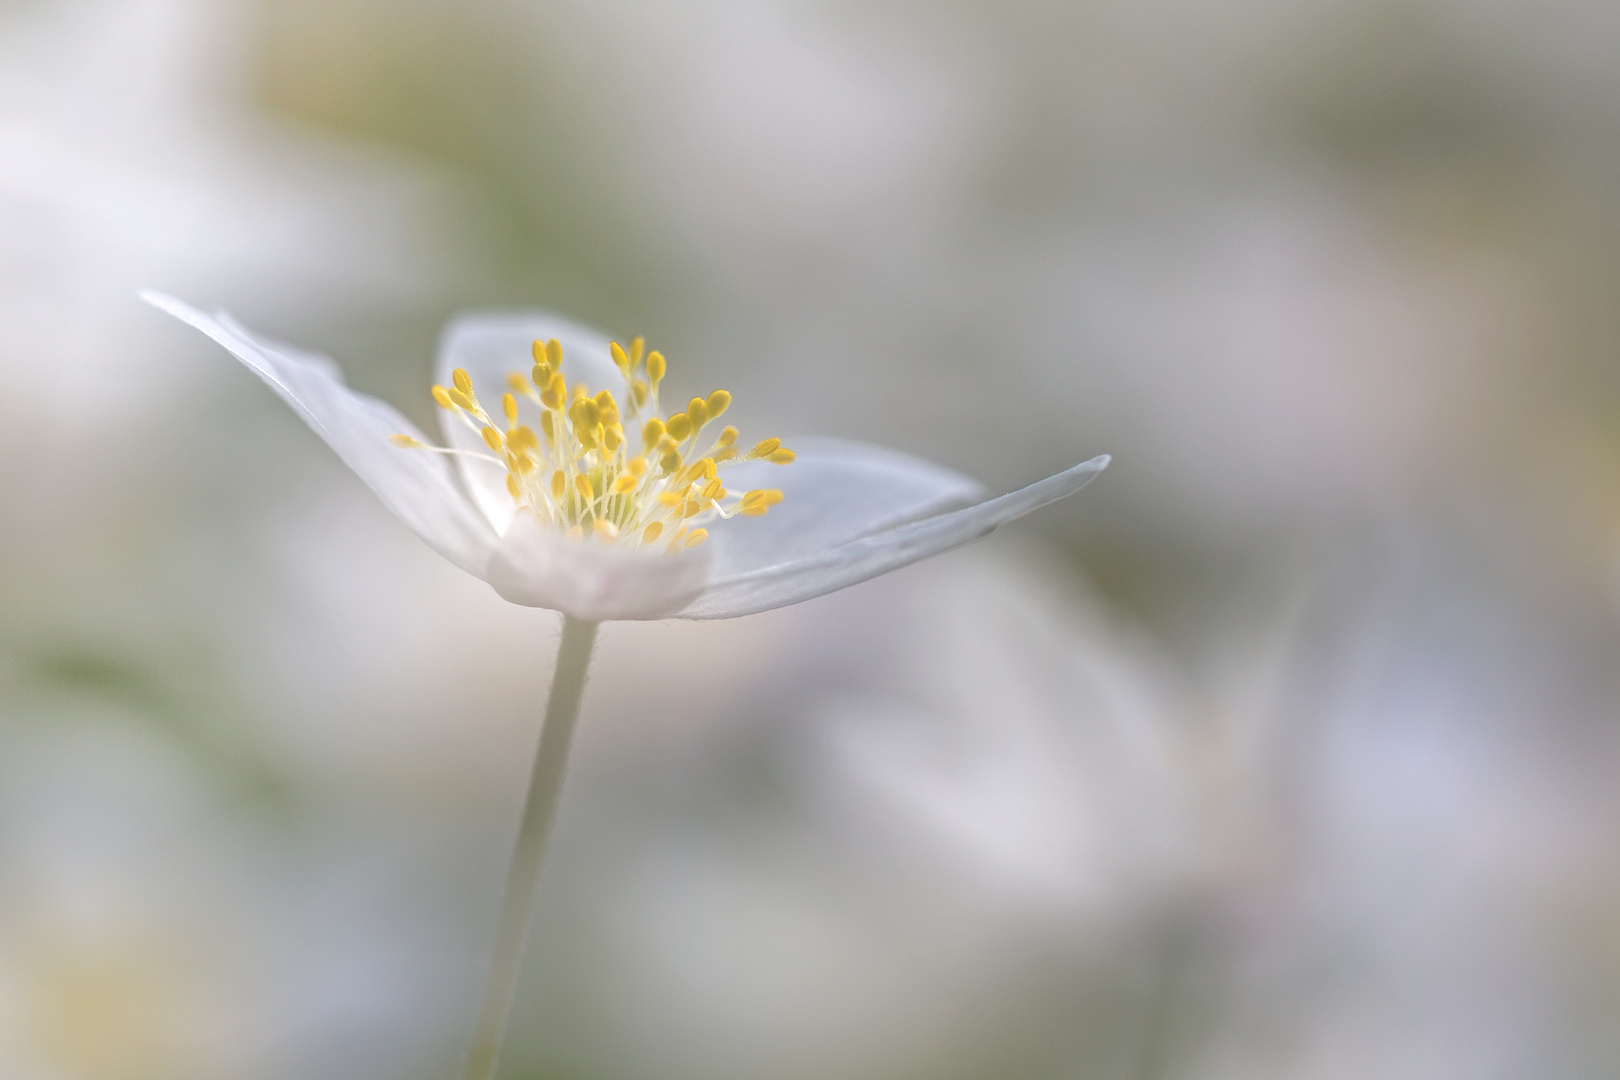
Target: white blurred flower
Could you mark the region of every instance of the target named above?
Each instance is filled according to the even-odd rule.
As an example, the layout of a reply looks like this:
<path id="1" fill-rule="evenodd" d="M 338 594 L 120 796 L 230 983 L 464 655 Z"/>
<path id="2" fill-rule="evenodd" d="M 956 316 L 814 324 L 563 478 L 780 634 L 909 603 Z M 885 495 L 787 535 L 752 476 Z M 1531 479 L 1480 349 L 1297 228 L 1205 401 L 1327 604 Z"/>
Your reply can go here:
<path id="1" fill-rule="evenodd" d="M 1109 463 L 1102 455 L 998 499 L 957 473 L 887 450 L 842 441 L 805 444 L 799 461 L 774 438 L 738 454 L 732 427 L 700 451 L 704 421 L 730 404 L 725 391 L 692 402 L 685 413 L 647 421 L 644 455 L 630 458 L 616 400 L 633 416 L 644 405 L 654 411 L 663 358 L 655 353 L 631 356 L 595 332 L 544 314 L 467 316 L 447 329 L 435 396 L 446 409 L 445 433 L 470 498 L 457 486 L 450 467 L 402 415 L 378 400 L 350 391 L 330 360 L 260 339 L 225 315 L 210 317 L 166 296 L 146 292 L 144 298 L 221 343 L 276 390 L 411 529 L 455 565 L 488 582 L 510 602 L 562 611 L 579 619 L 727 618 L 791 604 L 844 588 L 981 537 L 1000 525 L 1079 490 Z M 717 474 L 765 480 L 757 470 L 786 462 L 775 488 L 756 488 L 737 499 L 728 495 Z M 518 421 L 518 399 L 509 389 L 535 398 L 546 440 Z M 478 402 L 502 399 L 507 428 L 504 434 Z M 585 398 L 576 393 L 582 385 L 619 387 L 621 395 Z M 708 533 L 688 523 L 716 519 L 716 544 L 693 551 Z M 654 542 L 668 542 L 670 558 L 644 550 Z M 533 363 L 532 380 L 512 370 Z M 566 373 L 577 391 L 569 404 Z"/>
<path id="2" fill-rule="evenodd" d="M 706 725 L 652 685 L 621 687 L 613 712 L 638 735 L 578 759 L 588 771 L 560 840 L 546 923 L 522 1037 L 531 1070 L 678 1078 L 955 1076 L 963 1060 L 995 1060 L 983 1075 L 1043 1075 L 1025 1068 L 1058 1035 L 1045 1024 L 1074 1029 L 1073 998 L 1099 985 L 1129 1021 L 1098 1035 L 1097 1057 L 1134 1050 L 1137 987 L 1116 968 L 1160 917 L 1187 862 L 1185 806 L 1177 787 L 1175 728 L 1162 660 L 1117 628 L 1096 603 L 1053 586 L 1060 569 L 1023 548 L 1002 545 L 912 569 L 813 606 L 770 613 L 746 624 L 768 646 L 724 680 L 700 658 L 696 669 L 726 689 L 709 706 L 730 720 Z M 728 656 L 742 635 L 724 626 L 646 627 L 624 623 L 608 629 L 605 652 L 641 656 L 672 641 L 684 657 Z"/>

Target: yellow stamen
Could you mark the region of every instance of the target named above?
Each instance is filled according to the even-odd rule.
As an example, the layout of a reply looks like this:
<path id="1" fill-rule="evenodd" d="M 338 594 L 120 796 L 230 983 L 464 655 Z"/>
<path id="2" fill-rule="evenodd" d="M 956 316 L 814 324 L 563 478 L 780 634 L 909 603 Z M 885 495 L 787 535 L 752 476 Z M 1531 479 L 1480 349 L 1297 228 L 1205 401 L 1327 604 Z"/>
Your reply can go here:
<path id="1" fill-rule="evenodd" d="M 454 369 L 450 385 L 432 387 L 437 406 L 473 418 L 482 441 L 506 471 L 505 487 L 519 508 L 567 537 L 614 546 L 663 545 L 671 556 L 707 541 L 707 522 L 737 515 L 758 516 L 783 499 L 780 491 L 768 489 L 729 493 L 718 473 L 721 464 L 741 458 L 786 463 L 795 457 L 778 439 L 763 440 L 744 456 L 738 448 L 739 430 L 727 424 L 702 458 L 699 432 L 731 408 L 732 395 L 723 389 L 689 400 L 684 410 L 665 419 L 647 414 L 658 410 L 658 386 L 666 374 L 666 358 L 638 337 L 609 348 L 622 382 L 592 393 L 583 383 L 570 384 L 561 371 L 564 353 L 557 339 L 531 342 L 532 369 L 527 379 L 517 371 L 508 375 L 494 420 L 479 402 L 468 370 Z M 390 436 L 392 446 L 433 449 L 413 435 Z M 627 443 L 627 425 L 632 439 L 639 431 L 640 451 Z M 526 408 L 538 413 L 538 423 L 522 414 Z"/>

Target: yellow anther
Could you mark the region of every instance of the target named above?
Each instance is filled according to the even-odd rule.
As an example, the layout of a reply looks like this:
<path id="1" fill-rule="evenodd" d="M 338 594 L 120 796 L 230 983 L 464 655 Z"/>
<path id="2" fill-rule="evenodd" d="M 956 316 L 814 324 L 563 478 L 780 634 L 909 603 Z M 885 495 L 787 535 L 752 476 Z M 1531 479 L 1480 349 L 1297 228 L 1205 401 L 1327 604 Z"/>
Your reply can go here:
<path id="1" fill-rule="evenodd" d="M 781 502 L 784 496 L 780 490 L 770 489 L 756 489 L 746 493 L 740 505 L 741 512 L 747 516 L 760 516 L 765 514 L 771 506 Z"/>
<path id="2" fill-rule="evenodd" d="M 796 455 L 794 451 L 786 448 L 781 448 L 767 455 L 767 460 L 773 463 L 781 465 L 790 464 L 796 460 Z"/>
<path id="3" fill-rule="evenodd" d="M 783 501 L 784 493 L 776 489 L 755 489 L 746 493 L 743 498 L 744 505 L 755 503 L 767 505 L 774 505 Z"/>
<path id="4" fill-rule="evenodd" d="M 592 534 L 608 545 L 661 543 L 670 555 L 705 542 L 709 533 L 696 525 L 716 517 L 764 514 L 784 497 L 779 490 L 759 489 L 741 495 L 727 491 L 719 476 L 719 464 L 743 457 L 787 464 L 795 455 L 777 439 L 763 440 L 744 456 L 737 445 L 739 430 L 727 424 L 719 433 L 708 456 L 696 457 L 698 432 L 730 409 L 732 395 L 724 389 L 690 399 L 684 411 L 663 419 L 639 415 L 647 405 L 656 405 L 657 385 L 666 373 L 666 359 L 637 336 L 626 345 L 610 343 L 611 356 L 627 383 L 623 390 L 590 391 L 584 383 L 570 384 L 561 371 L 562 347 L 557 340 L 531 342 L 534 364 L 528 378 L 508 373 L 495 420 L 479 402 L 469 371 L 456 368 L 449 386 L 433 386 L 433 398 L 440 407 L 472 416 L 484 444 L 506 468 L 505 486 L 521 512 L 533 515 L 573 539 Z M 642 452 L 627 447 L 625 424 L 615 393 L 627 394 L 629 413 L 640 426 Z M 542 405 L 538 425 L 520 424 L 520 397 Z M 390 444 L 403 448 L 430 448 L 415 435 L 390 435 Z"/>
<path id="5" fill-rule="evenodd" d="M 577 429 L 581 427 L 594 428 L 602 422 L 602 411 L 595 399 L 581 397 L 570 406 L 569 416 Z"/>

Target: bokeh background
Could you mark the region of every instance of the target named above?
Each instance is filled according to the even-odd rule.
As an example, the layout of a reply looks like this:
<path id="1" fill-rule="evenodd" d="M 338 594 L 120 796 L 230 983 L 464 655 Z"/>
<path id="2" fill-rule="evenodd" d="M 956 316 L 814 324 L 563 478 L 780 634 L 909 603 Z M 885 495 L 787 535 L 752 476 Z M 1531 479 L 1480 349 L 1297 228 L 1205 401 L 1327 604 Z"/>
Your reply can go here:
<path id="1" fill-rule="evenodd" d="M 604 629 L 505 1062 L 509 1080 L 1477 1080 L 1620 1078 L 1620 8 L 1605 0 L 690 0 L 0 0 L 0 1076 L 8 1080 L 425 1080 L 452 1077 L 469 1026 L 558 630 L 551 613 L 512 608 L 420 545 L 248 371 L 133 297 L 154 286 L 339 358 L 352 383 L 431 423 L 427 385 L 438 326 L 464 307 L 546 306 L 663 348 L 685 388 L 730 387 L 747 431 L 855 436 L 927 456 L 1006 489 L 1104 451 L 1115 463 L 1090 489 L 973 547 L 804 606 L 719 624 L 615 624 Z"/>

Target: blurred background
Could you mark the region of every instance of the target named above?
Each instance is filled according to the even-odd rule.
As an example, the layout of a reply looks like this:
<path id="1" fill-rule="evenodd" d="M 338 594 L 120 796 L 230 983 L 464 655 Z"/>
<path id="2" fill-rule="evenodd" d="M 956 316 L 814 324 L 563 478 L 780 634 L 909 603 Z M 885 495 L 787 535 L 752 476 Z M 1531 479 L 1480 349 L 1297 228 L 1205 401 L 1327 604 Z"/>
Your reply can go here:
<path id="1" fill-rule="evenodd" d="M 339 358 L 351 382 L 425 423 L 437 328 L 465 307 L 546 306 L 664 349 L 683 389 L 731 388 L 747 432 L 850 435 L 927 456 L 1006 490 L 1103 451 L 1115 463 L 1090 489 L 973 547 L 804 606 L 718 624 L 612 624 L 604 630 L 504 1063 L 509 1080 L 1364 1080 L 1620 1078 L 1620 9 L 1604 0 L 877 0 L 0 0 L 0 746 L 0 1076 L 8 1080 L 429 1080 L 453 1077 L 479 986 L 557 634 L 555 615 L 508 606 L 411 537 L 285 406 L 218 348 L 134 300 L 153 286 Z"/>

